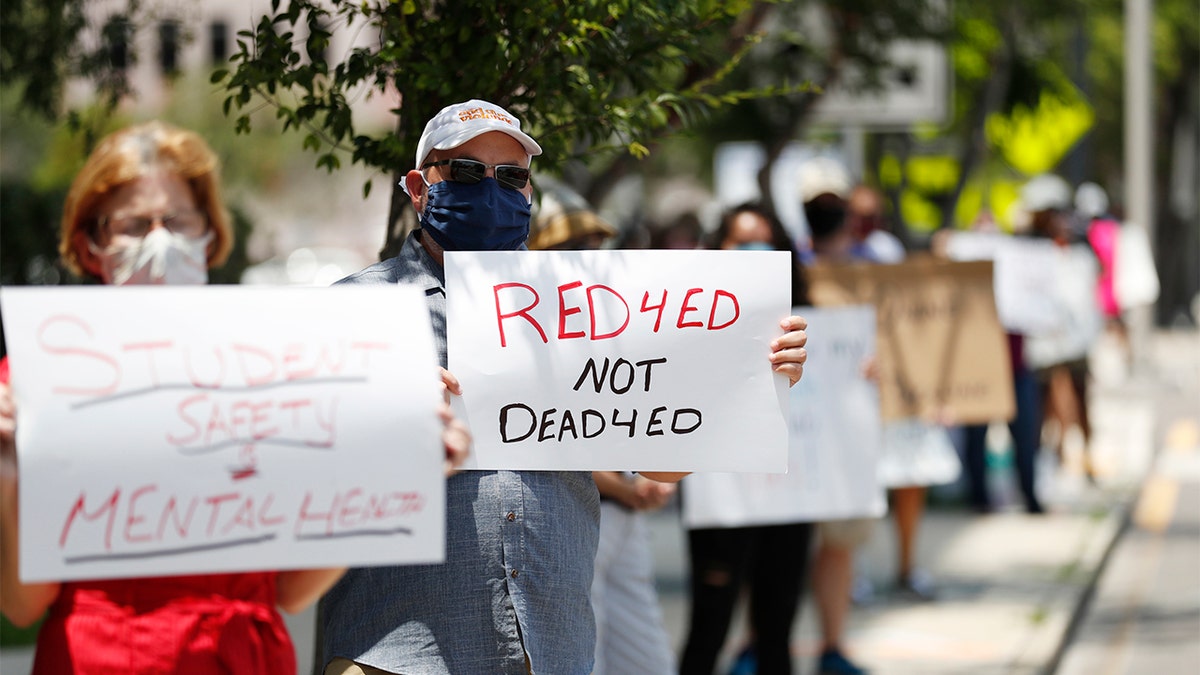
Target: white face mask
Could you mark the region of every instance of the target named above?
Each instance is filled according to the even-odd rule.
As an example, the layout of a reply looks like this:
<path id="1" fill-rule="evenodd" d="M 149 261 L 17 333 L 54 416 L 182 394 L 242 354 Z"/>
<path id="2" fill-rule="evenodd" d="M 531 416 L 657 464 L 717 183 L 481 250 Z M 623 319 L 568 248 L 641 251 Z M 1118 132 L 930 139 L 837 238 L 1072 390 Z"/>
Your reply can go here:
<path id="1" fill-rule="evenodd" d="M 172 232 L 165 228 L 156 228 L 143 238 L 117 237 L 105 250 L 95 250 L 101 261 L 102 280 L 109 285 L 202 285 L 207 283 L 207 246 L 213 236 L 211 232 L 202 237 L 193 239 Z"/>

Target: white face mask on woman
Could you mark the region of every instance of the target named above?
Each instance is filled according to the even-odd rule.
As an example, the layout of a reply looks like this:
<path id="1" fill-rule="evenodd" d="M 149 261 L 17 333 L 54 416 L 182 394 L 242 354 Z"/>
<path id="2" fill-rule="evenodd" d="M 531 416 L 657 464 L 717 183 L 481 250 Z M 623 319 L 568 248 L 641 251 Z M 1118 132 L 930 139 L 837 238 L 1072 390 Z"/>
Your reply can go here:
<path id="1" fill-rule="evenodd" d="M 161 227 L 152 230 L 143 237 L 114 236 L 112 243 L 102 250 L 93 249 L 101 261 L 102 280 L 107 284 L 118 285 L 202 285 L 207 283 L 207 247 L 212 237 L 211 233 L 199 238 L 190 238 Z"/>

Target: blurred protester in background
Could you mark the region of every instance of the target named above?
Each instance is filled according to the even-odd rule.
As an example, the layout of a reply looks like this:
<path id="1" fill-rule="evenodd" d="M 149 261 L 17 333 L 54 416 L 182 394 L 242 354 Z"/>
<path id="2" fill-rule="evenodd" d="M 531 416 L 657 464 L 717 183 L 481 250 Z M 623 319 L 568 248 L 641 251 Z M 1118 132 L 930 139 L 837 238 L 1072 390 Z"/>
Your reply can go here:
<path id="1" fill-rule="evenodd" d="M 602 248 L 617 235 L 617 230 L 608 222 L 597 214 L 582 196 L 554 178 L 538 176 L 536 184 L 540 197 L 527 244 L 530 250 L 589 250 Z"/>
<path id="2" fill-rule="evenodd" d="M 1037 379 L 1025 360 L 1025 335 L 1009 331 L 1007 335 L 1015 401 L 1015 416 L 1008 422 L 1018 482 L 1026 512 L 1033 514 L 1045 513 L 1037 493 L 1035 476 L 1037 456 L 1041 446 L 1042 412 L 1042 398 Z M 1048 176 L 1041 180 L 1032 180 L 1023 186 L 1020 197 L 1023 212 L 1019 214 L 1016 236 L 1042 236 L 1065 241 L 1069 234 L 1067 220 L 1057 211 L 1069 201 L 1069 187 L 1058 177 Z M 964 468 L 967 475 L 968 498 L 972 508 L 981 513 L 991 513 L 995 508 L 987 482 L 987 424 L 973 424 L 964 426 Z"/>
<path id="3" fill-rule="evenodd" d="M 854 554 L 869 538 L 874 526 L 875 518 L 859 518 L 818 523 L 816 550 L 812 564 L 812 580 L 813 592 L 821 627 L 822 641 L 818 669 L 819 675 L 859 675 L 867 672 L 852 662 L 845 653 L 844 634 L 847 616 L 851 607 L 854 578 Z M 854 260 L 854 249 L 858 243 L 847 222 L 848 201 L 853 185 L 848 172 L 840 162 L 826 157 L 819 157 L 804 163 L 798 173 L 798 190 L 811 238 L 812 247 L 804 264 L 848 263 Z M 863 480 L 878 481 L 878 475 L 863 476 Z"/>
<path id="4" fill-rule="evenodd" d="M 600 497 L 600 524 L 591 595 L 596 625 L 596 641 L 594 675 L 668 675 L 676 671 L 674 652 L 667 633 L 654 581 L 654 569 L 649 534 L 642 512 L 662 508 L 675 494 L 676 484 L 654 481 L 628 472 L 594 471 L 593 475 Z M 527 243 L 531 250 L 584 250 L 599 249 L 616 234 L 615 228 L 598 215 L 580 195 L 554 179 L 543 177 L 537 181 L 540 198 Z"/>
<path id="5" fill-rule="evenodd" d="M 1042 405 L 1042 424 L 1038 425 L 1039 446 L 1045 435 L 1047 421 L 1054 421 L 1052 446 L 1058 458 L 1063 459 L 1063 442 L 1066 430 L 1072 426 L 1079 426 L 1083 439 L 1086 472 L 1090 478 L 1094 474 L 1086 450 L 1092 440 L 1088 401 L 1088 384 L 1090 377 L 1088 355 L 1086 350 L 1064 361 L 1040 365 L 1035 369 Z M 1031 216 L 1029 236 L 1051 240 L 1063 247 L 1086 241 L 1086 233 L 1072 226 L 1072 191 L 1064 179 L 1052 174 L 1043 174 L 1030 179 L 1021 190 L 1021 201 Z"/>
<path id="6" fill-rule="evenodd" d="M 8 383 L 7 359 L 0 364 L 0 538 L 0 602 L 4 613 L 16 626 L 30 625 L 50 609 L 39 634 L 33 672 L 40 674 L 112 672 L 155 673 L 296 672 L 295 651 L 277 607 L 295 613 L 312 603 L 344 573 L 342 568 L 22 584 L 18 576 L 19 546 L 15 425 L 16 413 Z M 68 269 L 90 281 L 111 285 L 198 285 L 207 283 L 207 269 L 222 263 L 233 245 L 229 217 L 220 197 L 217 157 L 197 134 L 159 122 L 148 122 L 113 133 L 100 142 L 72 183 L 62 217 L 60 252 Z M 463 425 L 451 423 L 447 411 L 445 441 L 452 458 L 460 462 L 470 441 Z"/>
<path id="7" fill-rule="evenodd" d="M 855 258 L 872 262 L 886 264 L 898 263 L 904 260 L 907 254 L 904 244 L 893 232 L 888 219 L 882 194 L 875 188 L 865 184 L 858 184 L 852 190 L 847 202 L 847 226 L 855 241 L 852 253 Z"/>
<path id="8" fill-rule="evenodd" d="M 1109 202 L 1105 190 L 1097 183 L 1085 182 L 1076 187 L 1074 203 L 1080 226 L 1100 265 L 1100 271 L 1096 290 L 1097 302 L 1104 316 L 1106 330 L 1117 339 L 1125 358 L 1129 358 L 1129 344 L 1127 327 L 1124 322 L 1115 287 L 1115 262 L 1121 224 L 1109 211 Z"/>
<path id="9" fill-rule="evenodd" d="M 925 507 L 927 492 L 926 484 L 918 485 L 887 485 L 897 540 L 897 560 L 896 591 L 905 599 L 927 601 L 935 598 L 936 593 L 929 575 L 917 568 L 915 561 L 917 535 Z M 861 183 L 851 190 L 847 205 L 847 228 L 856 241 L 851 253 L 855 259 L 884 264 L 895 264 L 903 261 L 907 253 L 900 239 L 891 232 L 883 197 L 874 187 Z M 858 582 L 855 597 L 869 596 L 872 592 L 869 581 L 863 578 Z M 881 461 L 892 459 L 885 448 Z M 945 432 L 940 426 L 935 429 L 929 429 L 929 433 Z M 890 473 L 909 474 L 904 470 Z M 904 458 L 911 457 L 910 453 L 905 453 Z"/>
<path id="10" fill-rule="evenodd" d="M 711 675 L 725 641 L 736 604 L 744 588 L 748 590 L 751 643 L 740 652 L 732 672 L 765 675 L 792 673 L 790 636 L 805 584 L 812 528 L 810 522 L 779 525 L 688 529 L 691 605 L 686 642 L 681 657 L 680 674 Z M 759 205 L 747 203 L 725 211 L 708 247 L 723 250 L 780 250 L 793 251 L 792 306 L 808 304 L 806 281 L 789 238 L 780 221 Z M 683 484 L 683 499 L 688 499 L 686 478 Z"/>
<path id="11" fill-rule="evenodd" d="M 652 228 L 649 248 L 656 249 L 683 250 L 693 250 L 701 247 L 703 235 L 703 229 L 699 218 L 696 213 L 688 211 L 679 215 L 665 225 Z"/>

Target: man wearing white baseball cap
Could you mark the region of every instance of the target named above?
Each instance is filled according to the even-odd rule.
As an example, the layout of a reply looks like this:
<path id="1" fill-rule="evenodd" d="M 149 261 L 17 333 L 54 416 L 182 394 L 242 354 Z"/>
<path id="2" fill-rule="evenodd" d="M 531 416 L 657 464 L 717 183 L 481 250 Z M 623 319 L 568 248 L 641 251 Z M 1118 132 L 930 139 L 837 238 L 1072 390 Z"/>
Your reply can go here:
<path id="1" fill-rule="evenodd" d="M 598 494 L 589 471 L 465 471 L 447 479 L 446 561 L 442 564 L 351 569 L 320 603 L 325 675 L 394 673 L 587 674 L 593 669 L 595 630 L 589 597 L 598 532 Z M 398 255 L 341 280 L 339 284 L 412 283 L 424 287 L 447 390 L 461 395 L 457 380 L 445 370 L 447 362 L 443 253 L 447 250 L 524 250 L 530 222 L 530 162 L 542 149 L 521 127 L 519 119 L 501 107 L 478 99 L 445 107 L 427 123 L 418 145 L 415 168 L 406 175 L 403 186 L 419 216 L 420 227 L 410 234 Z M 788 317 L 769 357 L 775 371 L 787 376 L 792 384 L 799 380 L 806 355 L 803 318 Z M 645 474 L 651 479 L 677 481 L 683 474 Z"/>

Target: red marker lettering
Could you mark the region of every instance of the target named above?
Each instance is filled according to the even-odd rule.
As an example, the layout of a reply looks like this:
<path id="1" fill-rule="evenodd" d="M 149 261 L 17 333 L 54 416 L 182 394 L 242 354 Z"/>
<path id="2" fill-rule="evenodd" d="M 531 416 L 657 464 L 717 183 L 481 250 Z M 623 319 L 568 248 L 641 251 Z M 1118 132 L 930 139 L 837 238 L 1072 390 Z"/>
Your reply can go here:
<path id="1" fill-rule="evenodd" d="M 223 352 L 219 349 L 213 349 L 212 351 L 215 356 L 216 364 L 216 374 L 214 378 L 208 381 L 203 381 L 197 376 L 193 367 L 194 363 L 191 350 L 185 345 L 183 356 L 184 364 L 188 375 L 189 381 L 194 387 L 201 388 L 209 388 L 214 389 L 219 388 L 225 377 L 225 361 Z"/>
<path id="2" fill-rule="evenodd" d="M 198 439 L 201 431 L 200 423 L 188 414 L 187 409 L 194 403 L 207 401 L 209 395 L 205 394 L 197 394 L 186 398 L 181 401 L 177 408 L 180 419 L 187 423 L 193 430 L 192 435 L 185 437 L 179 436 L 169 433 L 167 435 L 167 441 L 175 445 L 185 445 L 193 442 Z"/>
<path id="3" fill-rule="evenodd" d="M 177 501 L 175 496 L 171 496 L 163 512 L 159 525 L 157 535 L 159 540 L 163 539 L 168 520 L 172 520 L 176 532 L 180 538 L 187 538 L 190 528 L 191 523 L 198 501 L 196 498 L 190 500 L 186 515 L 180 520 L 177 507 Z"/>
<path id="4" fill-rule="evenodd" d="M 691 288 L 686 293 L 682 303 L 677 321 L 677 328 L 692 327 L 704 327 L 703 322 L 698 321 L 684 322 L 685 315 L 689 312 L 698 310 L 698 308 L 690 305 L 689 302 L 692 296 L 703 291 L 703 288 Z"/>
<path id="5" fill-rule="evenodd" d="M 582 281 L 574 281 L 569 283 L 558 286 L 559 311 L 558 328 L 558 339 L 580 338 L 586 335 L 584 331 L 580 330 L 567 333 L 565 325 L 567 317 L 581 312 L 581 308 L 577 306 L 566 308 L 564 296 L 565 291 L 571 290 L 582 286 Z M 594 334 L 594 311 L 592 320 Z M 588 292 L 590 301 L 590 288 Z"/>
<path id="6" fill-rule="evenodd" d="M 81 516 L 88 521 L 93 521 L 99 519 L 107 512 L 107 523 L 105 533 L 105 548 L 111 550 L 112 532 L 116 517 L 117 506 L 120 496 L 121 488 L 115 488 L 111 497 L 101 504 L 97 511 L 90 513 L 85 510 L 86 494 L 82 492 L 69 512 L 60 536 L 60 548 L 65 547 L 68 536 L 77 516 Z"/>
<path id="7" fill-rule="evenodd" d="M 591 334 L 591 340 L 597 340 L 611 338 L 620 334 L 628 326 L 630 318 L 630 312 L 628 304 L 618 292 L 609 287 L 604 285 L 597 284 L 588 287 L 587 292 L 589 307 Z M 601 335 L 596 333 L 596 317 L 594 292 L 598 290 L 603 290 L 609 292 L 619 300 L 624 308 L 625 312 L 625 316 L 624 320 L 620 326 L 611 332 Z"/>
<path id="8" fill-rule="evenodd" d="M 529 310 L 536 306 L 540 299 L 535 289 L 525 284 L 517 282 L 497 284 L 493 288 L 500 341 L 502 347 L 506 347 L 506 336 L 504 330 L 504 320 L 518 316 L 522 317 L 535 328 L 544 343 L 549 343 L 545 332 L 536 319 L 529 315 Z M 510 288 L 522 288 L 532 293 L 533 297 L 532 303 L 514 312 L 504 314 L 501 309 L 500 291 Z"/>
<path id="9" fill-rule="evenodd" d="M 707 326 L 708 330 L 718 330 L 729 326 L 736 322 L 740 315 L 740 307 L 737 298 L 733 294 L 723 290 L 718 289 L 715 292 Z M 714 323 L 719 301 L 723 297 L 729 298 L 733 304 L 733 316 L 729 320 L 722 324 L 716 326 Z"/>
<path id="10" fill-rule="evenodd" d="M 275 380 L 277 367 L 275 361 L 267 351 L 258 347 L 240 344 L 233 344 L 230 348 L 238 354 L 242 377 L 248 386 L 256 386 L 269 383 Z M 252 363 L 255 360 L 259 363 L 256 367 Z"/>
<path id="11" fill-rule="evenodd" d="M 38 344 L 45 352 L 56 355 L 84 357 L 108 366 L 112 371 L 110 382 L 93 387 L 56 386 L 52 391 L 57 394 L 103 396 L 115 392 L 121 379 L 121 370 L 117 361 L 111 357 L 100 352 L 81 347 L 65 346 L 50 344 L 46 334 L 52 329 L 62 325 L 73 325 L 80 329 L 88 339 L 94 338 L 90 326 L 78 317 L 61 315 L 48 318 L 38 329 Z M 62 372 L 70 372 L 73 378 L 79 376 L 80 368 L 73 368 Z"/>
<path id="12" fill-rule="evenodd" d="M 158 341 L 137 343 L 131 343 L 123 345 L 124 351 L 144 351 L 147 356 L 147 360 L 152 379 L 152 384 L 157 387 L 159 383 L 154 354 L 154 350 L 169 348 L 174 346 L 173 341 L 165 340 Z"/>
<path id="13" fill-rule="evenodd" d="M 221 504 L 228 501 L 239 498 L 239 493 L 227 493 L 220 495 L 216 495 L 206 498 L 204 501 L 212 507 L 209 525 L 207 531 L 208 536 L 212 536 L 216 523 Z"/>
<path id="14" fill-rule="evenodd" d="M 269 510 L 274 498 L 274 494 L 268 494 L 259 509 L 258 514 L 259 525 L 267 527 L 280 524 L 285 521 L 285 517 L 281 514 L 271 517 L 266 515 Z"/>
<path id="15" fill-rule="evenodd" d="M 144 521 L 144 517 L 135 514 L 137 502 L 140 496 L 148 492 L 152 492 L 157 490 L 157 485 L 150 484 L 139 488 L 132 493 L 129 499 L 129 505 L 125 525 L 125 540 L 131 542 L 148 541 L 152 539 L 152 534 L 147 534 L 139 536 L 133 534 L 131 531 L 134 526 Z"/>
<path id="16" fill-rule="evenodd" d="M 643 313 L 653 310 L 657 310 L 657 313 L 654 325 L 653 332 L 657 333 L 659 331 L 667 297 L 667 292 L 664 288 L 659 304 L 648 306 L 647 302 L 649 298 L 649 292 L 644 293 L 640 310 Z"/>
<path id="17" fill-rule="evenodd" d="M 362 489 L 357 487 L 352 489 L 340 499 L 337 517 L 338 523 L 341 527 L 349 529 L 364 519 L 361 515 L 363 512 L 363 507 L 353 502 L 362 496 Z"/>
<path id="18" fill-rule="evenodd" d="M 325 522 L 325 530 L 326 534 L 332 533 L 333 529 L 332 525 L 334 515 L 333 510 L 337 506 L 331 507 L 330 511 L 324 513 L 316 512 L 309 513 L 309 508 L 312 501 L 312 492 L 307 492 L 302 503 L 296 522 L 295 533 L 297 537 L 301 535 L 302 527 L 306 522 L 315 520 Z"/>
<path id="19" fill-rule="evenodd" d="M 252 497 L 247 497 L 242 504 L 231 521 L 225 527 L 222 531 L 222 535 L 226 535 L 235 527 L 240 526 L 253 532 L 255 523 L 254 518 L 254 505 Z"/>

